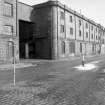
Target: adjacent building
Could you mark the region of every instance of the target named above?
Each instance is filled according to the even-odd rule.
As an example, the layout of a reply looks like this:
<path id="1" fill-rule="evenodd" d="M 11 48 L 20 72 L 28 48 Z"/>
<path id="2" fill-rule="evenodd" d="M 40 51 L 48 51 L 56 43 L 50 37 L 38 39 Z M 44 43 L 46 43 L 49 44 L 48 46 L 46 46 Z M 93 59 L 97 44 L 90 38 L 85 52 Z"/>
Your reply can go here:
<path id="1" fill-rule="evenodd" d="M 17 27 L 18 26 L 17 11 L 17 1 L 15 0 L 0 0 L 0 62 L 7 62 L 12 60 L 13 58 L 14 52 L 16 56 L 16 59 L 19 59 L 19 45 L 18 41 L 19 39 Z M 14 39 L 14 43 L 13 41 Z"/>
<path id="2" fill-rule="evenodd" d="M 0 0 L 0 61 L 3 62 L 8 62 L 13 60 L 14 54 L 17 61 L 22 58 L 27 59 L 60 59 L 83 54 L 87 55 L 94 54 L 104 54 L 105 52 L 105 28 L 99 24 L 91 20 L 77 12 L 71 9 L 57 1 L 49 1 L 41 4 L 30 6 L 26 4 L 19 2 L 16 0 Z"/>

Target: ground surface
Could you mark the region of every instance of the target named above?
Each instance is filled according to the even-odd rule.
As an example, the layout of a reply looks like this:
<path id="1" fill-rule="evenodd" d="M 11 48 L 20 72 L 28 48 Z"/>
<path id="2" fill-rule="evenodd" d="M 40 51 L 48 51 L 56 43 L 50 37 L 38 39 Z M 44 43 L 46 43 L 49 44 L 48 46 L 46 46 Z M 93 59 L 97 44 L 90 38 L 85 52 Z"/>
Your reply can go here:
<path id="1" fill-rule="evenodd" d="M 37 64 L 37 66 L 33 67 L 18 69 L 16 71 L 16 86 L 13 86 L 13 70 L 0 71 L 0 105 L 105 105 L 105 75 L 104 71 L 105 67 L 105 59 L 104 61 L 105 56 L 96 56 L 98 57 L 86 58 L 87 63 L 95 61 L 97 61 L 93 64 L 97 66 L 96 68 L 92 70 L 87 71 L 76 70 L 78 69 L 74 68 L 81 64 L 81 59 L 78 59 L 70 61 L 52 62 L 48 62 Z"/>

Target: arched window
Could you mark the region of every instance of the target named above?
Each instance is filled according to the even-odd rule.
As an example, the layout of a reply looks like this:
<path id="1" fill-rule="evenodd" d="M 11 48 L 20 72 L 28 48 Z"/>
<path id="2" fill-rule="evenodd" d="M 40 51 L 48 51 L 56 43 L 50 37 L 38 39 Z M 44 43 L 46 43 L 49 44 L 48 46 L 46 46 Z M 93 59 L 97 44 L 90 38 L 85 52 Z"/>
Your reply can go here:
<path id="1" fill-rule="evenodd" d="M 80 53 L 82 53 L 82 43 L 80 43 Z"/>
<path id="2" fill-rule="evenodd" d="M 69 42 L 69 53 L 75 53 L 75 43 L 73 42 Z"/>

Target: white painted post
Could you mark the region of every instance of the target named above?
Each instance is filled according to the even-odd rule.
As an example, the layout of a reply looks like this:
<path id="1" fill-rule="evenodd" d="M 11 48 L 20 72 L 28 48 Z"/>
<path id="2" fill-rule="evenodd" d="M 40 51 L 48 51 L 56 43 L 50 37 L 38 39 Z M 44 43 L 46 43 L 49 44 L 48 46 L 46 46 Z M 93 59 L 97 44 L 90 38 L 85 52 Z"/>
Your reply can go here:
<path id="1" fill-rule="evenodd" d="M 13 70 L 14 74 L 13 72 L 14 76 L 14 87 L 16 83 L 16 73 L 15 60 L 15 45 L 14 41 L 12 41 L 13 45 Z"/>
<path id="2" fill-rule="evenodd" d="M 13 67 L 14 65 L 13 69 L 14 68 L 13 72 L 14 70 L 14 87 L 16 83 L 16 72 L 15 61 L 15 49 L 14 51 L 14 59 L 13 57 L 14 61 Z M 15 47 L 15 46 L 14 45 L 14 47 Z"/>
<path id="3" fill-rule="evenodd" d="M 82 53 L 82 65 L 84 68 L 85 62 L 84 53 L 83 55 Z"/>

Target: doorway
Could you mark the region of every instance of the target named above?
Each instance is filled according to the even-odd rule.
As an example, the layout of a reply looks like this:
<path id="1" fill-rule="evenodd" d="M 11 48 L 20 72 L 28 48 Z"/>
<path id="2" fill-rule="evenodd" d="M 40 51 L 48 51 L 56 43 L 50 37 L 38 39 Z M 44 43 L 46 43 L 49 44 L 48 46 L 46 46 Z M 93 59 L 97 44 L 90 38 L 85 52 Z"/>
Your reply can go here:
<path id="1" fill-rule="evenodd" d="M 33 23 L 21 20 L 19 20 L 19 51 L 20 59 L 34 59 L 35 57 L 35 42 L 33 36 L 33 26 L 34 24 Z"/>

